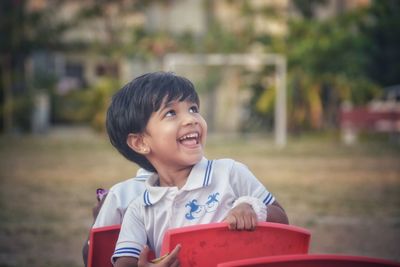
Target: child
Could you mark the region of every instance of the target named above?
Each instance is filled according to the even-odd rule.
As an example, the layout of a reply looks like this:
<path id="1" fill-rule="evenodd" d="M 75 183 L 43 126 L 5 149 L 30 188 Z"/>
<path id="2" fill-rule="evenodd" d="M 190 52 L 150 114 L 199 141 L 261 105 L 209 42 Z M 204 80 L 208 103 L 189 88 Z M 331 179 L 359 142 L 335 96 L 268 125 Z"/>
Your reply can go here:
<path id="1" fill-rule="evenodd" d="M 203 151 L 207 134 L 207 125 L 199 112 L 199 99 L 192 83 L 185 78 L 170 73 L 156 72 L 142 75 L 126 85 L 114 95 L 107 113 L 106 127 L 112 144 L 127 158 L 153 174 L 145 182 L 146 189 L 142 195 L 130 203 L 124 217 L 120 234 L 113 257 L 116 266 L 148 266 L 147 255 L 150 247 L 159 256 L 163 234 L 167 229 L 190 225 L 226 221 L 231 230 L 251 230 L 255 228 L 257 221 L 288 222 L 285 212 L 275 199 L 244 165 L 229 159 L 211 160 L 204 158 Z M 160 262 L 161 266 L 175 266 L 178 262 L 179 245 L 171 253 Z"/>
<path id="2" fill-rule="evenodd" d="M 139 169 L 135 177 L 116 184 L 107 191 L 106 196 L 103 196 L 98 199 L 101 206 L 96 217 L 93 227 L 94 228 L 118 224 L 122 224 L 122 219 L 127 208 L 129 203 L 134 199 L 139 196 L 144 192 L 145 188 L 144 182 L 152 173 L 147 171 L 143 169 Z"/>
<path id="3" fill-rule="evenodd" d="M 140 168 L 137 172 L 136 177 L 125 180 L 114 185 L 108 191 L 97 189 L 97 202 L 92 212 L 94 221 L 92 228 L 95 228 L 120 224 L 122 223 L 122 220 L 129 203 L 139 196 L 141 196 L 145 189 L 144 183 L 146 180 L 152 173 Z M 87 266 L 87 262 L 89 246 L 88 238 L 85 240 L 82 250 L 82 255 L 84 263 L 84 266 Z"/>

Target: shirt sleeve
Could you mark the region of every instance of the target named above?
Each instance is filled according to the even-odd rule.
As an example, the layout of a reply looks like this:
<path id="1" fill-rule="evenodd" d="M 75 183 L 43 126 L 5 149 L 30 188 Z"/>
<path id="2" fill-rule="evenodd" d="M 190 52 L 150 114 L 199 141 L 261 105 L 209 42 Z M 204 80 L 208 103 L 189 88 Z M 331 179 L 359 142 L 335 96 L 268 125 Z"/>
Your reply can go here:
<path id="1" fill-rule="evenodd" d="M 129 204 L 132 201 L 142 194 L 145 188 L 144 183 L 148 177 L 148 172 L 145 174 L 143 170 L 140 176 L 126 180 L 113 186 L 110 190 L 101 208 L 94 224 L 93 228 L 106 226 L 118 224 L 122 224 L 122 219 Z"/>
<path id="2" fill-rule="evenodd" d="M 272 204 L 275 200 L 275 198 L 245 165 L 239 162 L 234 162 L 232 168 L 230 177 L 233 190 L 238 197 L 245 196 L 251 196 L 259 199 L 266 205 Z"/>
<path id="3" fill-rule="evenodd" d="M 142 214 L 143 214 L 142 209 L 144 209 L 143 205 L 138 201 L 133 201 L 128 207 L 123 220 L 119 236 L 114 253 L 112 257 L 113 264 L 118 258 L 123 256 L 139 258 L 141 252 L 143 247 L 147 242 L 147 237 L 146 233 Z"/>
<path id="4" fill-rule="evenodd" d="M 93 226 L 93 228 L 97 228 L 100 227 L 113 225 L 122 223 L 122 220 L 123 214 L 119 207 L 118 199 L 114 192 L 110 190 L 106 197 Z"/>

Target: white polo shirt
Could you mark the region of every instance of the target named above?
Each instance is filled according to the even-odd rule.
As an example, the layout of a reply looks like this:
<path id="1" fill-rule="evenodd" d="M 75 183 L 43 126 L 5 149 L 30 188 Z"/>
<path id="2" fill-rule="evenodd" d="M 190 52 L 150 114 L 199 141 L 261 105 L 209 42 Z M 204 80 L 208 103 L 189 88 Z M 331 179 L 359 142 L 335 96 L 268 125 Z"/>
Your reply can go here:
<path id="1" fill-rule="evenodd" d="M 113 225 L 122 223 L 122 220 L 126 210 L 130 202 L 136 198 L 142 195 L 145 190 L 145 182 L 150 175 L 154 174 L 143 169 L 139 169 L 137 173 L 135 178 L 131 178 L 119 183 L 118 183 L 111 187 L 94 223 L 92 228 L 94 228 Z"/>
<path id="2" fill-rule="evenodd" d="M 195 165 L 190 173 L 186 183 L 181 189 L 174 187 L 158 187 L 158 174 L 151 175 L 146 183 L 146 189 L 143 194 L 129 205 L 123 221 L 113 257 L 113 262 L 117 258 L 123 256 L 138 257 L 145 243 L 159 256 L 164 234 L 167 229 L 199 224 L 223 221 L 232 207 L 235 200 L 242 196 L 250 196 L 258 198 L 267 205 L 271 204 L 276 200 L 248 169 L 245 165 L 230 159 L 208 160 L 204 158 Z"/>

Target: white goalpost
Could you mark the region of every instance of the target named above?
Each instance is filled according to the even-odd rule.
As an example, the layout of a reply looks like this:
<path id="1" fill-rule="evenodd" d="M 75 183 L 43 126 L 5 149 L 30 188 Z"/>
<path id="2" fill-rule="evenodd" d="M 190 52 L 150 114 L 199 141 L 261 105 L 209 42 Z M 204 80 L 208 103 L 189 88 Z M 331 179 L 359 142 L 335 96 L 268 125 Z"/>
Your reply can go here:
<path id="1" fill-rule="evenodd" d="M 169 71 L 176 71 L 177 66 L 241 66 L 258 67 L 264 65 L 273 65 L 275 68 L 275 87 L 277 91 L 276 94 L 274 116 L 274 128 L 275 144 L 279 147 L 284 147 L 287 142 L 286 93 L 286 59 L 282 55 L 276 54 L 191 54 L 171 53 L 173 54 L 168 54 L 164 57 L 163 66 L 164 70 Z"/>

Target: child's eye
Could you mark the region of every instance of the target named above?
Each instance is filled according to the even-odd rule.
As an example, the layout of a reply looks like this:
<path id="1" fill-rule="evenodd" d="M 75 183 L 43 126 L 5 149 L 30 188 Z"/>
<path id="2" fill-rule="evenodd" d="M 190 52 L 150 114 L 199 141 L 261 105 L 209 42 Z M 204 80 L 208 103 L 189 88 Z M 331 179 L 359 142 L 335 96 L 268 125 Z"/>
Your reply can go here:
<path id="1" fill-rule="evenodd" d="M 190 107 L 189 111 L 192 113 L 198 113 L 199 111 L 197 106 L 193 106 L 191 107 Z"/>
<path id="2" fill-rule="evenodd" d="M 176 115 L 176 112 L 174 110 L 170 110 L 165 113 L 165 117 L 170 117 Z"/>

